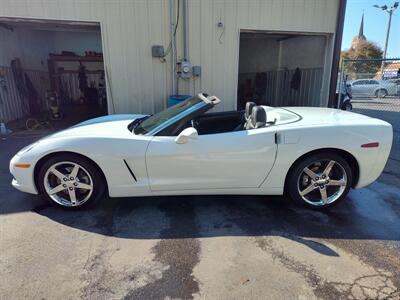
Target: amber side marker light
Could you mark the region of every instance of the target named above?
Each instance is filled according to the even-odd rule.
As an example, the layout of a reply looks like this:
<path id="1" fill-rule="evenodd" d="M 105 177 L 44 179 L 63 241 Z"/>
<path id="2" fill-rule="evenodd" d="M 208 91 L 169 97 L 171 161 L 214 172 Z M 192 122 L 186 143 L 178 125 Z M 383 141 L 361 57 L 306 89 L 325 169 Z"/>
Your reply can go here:
<path id="1" fill-rule="evenodd" d="M 31 164 L 15 164 L 15 167 L 20 168 L 30 168 L 31 166 Z"/>
<path id="2" fill-rule="evenodd" d="M 379 147 L 379 142 L 371 142 L 373 143 L 362 144 L 361 147 L 364 148 L 372 148 Z"/>

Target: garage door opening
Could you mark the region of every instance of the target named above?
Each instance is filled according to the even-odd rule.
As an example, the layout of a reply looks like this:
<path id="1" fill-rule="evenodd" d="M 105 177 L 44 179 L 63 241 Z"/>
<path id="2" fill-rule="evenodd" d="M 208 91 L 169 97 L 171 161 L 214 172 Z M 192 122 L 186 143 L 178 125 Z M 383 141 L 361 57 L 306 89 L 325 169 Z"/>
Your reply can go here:
<path id="1" fill-rule="evenodd" d="M 90 118 L 107 114 L 107 99 L 105 73 L 102 51 L 101 29 L 99 23 L 0 18 L 0 42 L 2 46 L 0 52 L 0 120 L 17 123 L 19 127 L 37 126 L 36 122 L 26 123 L 29 118 L 56 128 L 63 128 Z"/>
<path id="2" fill-rule="evenodd" d="M 327 44 L 326 36 L 316 35 L 304 35 L 289 33 L 268 33 L 253 31 L 249 32 L 241 32 L 240 39 L 239 66 L 237 108 L 243 109 L 247 101 L 253 101 L 260 105 L 283 106 L 319 106 L 321 102 L 321 94 L 323 83 Z"/>

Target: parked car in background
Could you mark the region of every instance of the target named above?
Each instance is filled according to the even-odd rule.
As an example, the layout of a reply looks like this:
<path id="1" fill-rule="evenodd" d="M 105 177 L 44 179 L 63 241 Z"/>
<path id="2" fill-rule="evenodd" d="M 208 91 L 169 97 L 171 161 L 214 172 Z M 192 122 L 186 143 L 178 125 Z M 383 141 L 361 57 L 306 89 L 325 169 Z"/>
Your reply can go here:
<path id="1" fill-rule="evenodd" d="M 350 88 L 353 97 L 372 97 L 383 98 L 387 96 L 392 96 L 397 94 L 397 84 L 388 80 L 363 79 L 358 79 L 360 80 L 349 81 L 347 86 Z"/>

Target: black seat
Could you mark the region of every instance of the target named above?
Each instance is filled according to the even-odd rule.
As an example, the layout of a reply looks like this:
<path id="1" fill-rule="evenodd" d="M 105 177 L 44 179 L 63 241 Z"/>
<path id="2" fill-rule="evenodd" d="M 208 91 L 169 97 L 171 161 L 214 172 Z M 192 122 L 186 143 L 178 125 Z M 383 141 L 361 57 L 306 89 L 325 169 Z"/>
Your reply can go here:
<path id="1" fill-rule="evenodd" d="M 247 121 L 250 118 L 253 108 L 257 105 L 253 102 L 247 102 L 245 108 L 245 117 Z"/>
<path id="2" fill-rule="evenodd" d="M 254 129 L 264 127 L 266 124 L 267 117 L 266 112 L 261 106 L 254 106 L 252 109 L 251 115 L 249 119 L 246 123 L 246 129 Z"/>
<path id="3" fill-rule="evenodd" d="M 248 121 L 249 122 L 252 110 L 256 105 L 254 102 L 246 102 L 244 115 L 241 116 L 241 120 L 240 124 L 236 127 L 235 127 L 233 131 L 236 131 L 245 130 L 247 126 Z"/>
<path id="4" fill-rule="evenodd" d="M 248 126 L 249 125 L 247 124 L 251 122 L 250 119 L 253 108 L 257 105 L 253 102 L 246 102 L 245 110 L 244 119 L 238 130 L 243 130 L 247 129 Z"/>

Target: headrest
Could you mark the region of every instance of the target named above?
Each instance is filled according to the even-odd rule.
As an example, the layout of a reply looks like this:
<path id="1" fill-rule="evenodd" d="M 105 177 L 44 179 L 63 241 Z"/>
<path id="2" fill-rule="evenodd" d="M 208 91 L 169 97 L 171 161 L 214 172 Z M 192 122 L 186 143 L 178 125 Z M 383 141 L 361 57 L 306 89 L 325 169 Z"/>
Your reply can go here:
<path id="1" fill-rule="evenodd" d="M 256 104 L 253 102 L 246 102 L 245 112 L 245 116 L 247 120 L 250 116 L 252 112 L 254 106 L 255 108 Z"/>
<path id="2" fill-rule="evenodd" d="M 266 112 L 263 108 L 259 106 L 256 106 L 252 108 L 251 119 L 252 127 L 255 128 L 260 128 L 265 126 L 267 118 Z"/>

